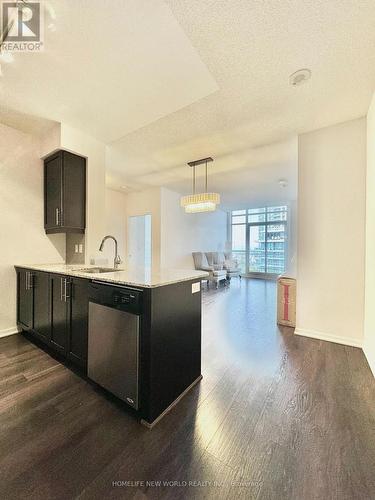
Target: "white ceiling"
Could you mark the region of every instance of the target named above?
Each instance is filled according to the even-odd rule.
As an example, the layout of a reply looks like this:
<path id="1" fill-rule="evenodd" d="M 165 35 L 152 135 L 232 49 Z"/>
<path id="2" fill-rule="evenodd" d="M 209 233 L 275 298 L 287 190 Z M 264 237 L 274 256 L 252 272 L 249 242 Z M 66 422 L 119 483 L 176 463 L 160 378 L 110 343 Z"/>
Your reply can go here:
<path id="1" fill-rule="evenodd" d="M 54 0 L 51 4 L 56 12 L 56 32 L 46 30 L 46 51 L 40 55 L 16 54 L 14 63 L 3 65 L 3 75 L 0 79 L 0 106 L 49 120 L 62 121 L 87 132 L 108 143 L 108 182 L 113 188 L 126 185 L 133 190 L 148 185 L 164 185 L 186 192 L 190 188 L 188 161 L 213 155 L 213 181 L 229 195 L 233 190 L 257 191 L 256 186 L 264 184 L 260 172 L 272 171 L 274 177 L 287 176 L 295 157 L 284 157 L 278 144 L 286 144 L 300 133 L 365 115 L 375 84 L 375 0 L 276 0 L 260 1 L 238 0 L 113 0 L 109 1 L 89 0 Z M 288 83 L 289 74 L 306 67 L 312 70 L 312 79 L 301 87 L 291 87 Z M 274 144 L 273 150 L 281 156 L 270 161 L 268 149 L 261 146 Z"/>
<path id="2" fill-rule="evenodd" d="M 308 0 L 268 1 L 166 0 L 169 6 L 219 86 L 218 91 L 115 142 L 109 156 L 110 182 L 117 186 L 121 183 L 137 188 L 146 183 L 164 183 L 167 178 L 172 184 L 184 176 L 186 162 L 210 155 L 216 158 L 214 170 L 220 158 L 225 158 L 228 170 L 241 167 L 236 164 L 238 151 L 247 151 L 250 157 L 254 147 L 284 140 L 300 133 L 361 116 L 366 114 L 371 95 L 375 87 L 375 2 L 371 0 Z M 301 87 L 291 87 L 288 83 L 289 74 L 304 66 L 312 70 L 312 79 Z"/>
<path id="3" fill-rule="evenodd" d="M 46 22 L 44 51 L 36 54 L 24 53 L 15 54 L 13 64 L 3 64 L 0 92 L 0 103 L 17 111 L 69 124 L 107 143 L 119 138 L 183 107 L 217 90 L 217 85 L 168 7 L 162 0 L 108 0 L 48 0 L 49 10 L 45 9 Z M 48 12 L 52 7 L 54 15 L 52 20 Z M 52 21 L 55 31 L 47 29 Z"/>

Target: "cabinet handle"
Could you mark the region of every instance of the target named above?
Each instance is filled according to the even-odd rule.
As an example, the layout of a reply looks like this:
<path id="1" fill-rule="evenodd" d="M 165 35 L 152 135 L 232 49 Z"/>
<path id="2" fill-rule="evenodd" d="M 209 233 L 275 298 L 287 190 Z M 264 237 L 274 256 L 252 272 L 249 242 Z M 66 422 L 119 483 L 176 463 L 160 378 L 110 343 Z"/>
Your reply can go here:
<path id="1" fill-rule="evenodd" d="M 68 282 L 67 284 L 67 279 L 64 279 L 64 300 L 66 303 L 68 298 L 69 300 L 70 296 L 67 295 L 67 288 Z"/>
<path id="2" fill-rule="evenodd" d="M 63 302 L 67 302 L 67 298 L 68 299 L 71 297 L 67 295 L 68 280 L 65 278 L 61 278 L 60 285 L 60 300 Z"/>
<path id="3" fill-rule="evenodd" d="M 55 213 L 55 218 L 56 226 L 59 226 L 60 221 L 59 218 L 59 208 L 56 208 Z"/>
<path id="4" fill-rule="evenodd" d="M 31 272 L 27 271 L 25 273 L 25 290 L 31 290 L 33 287 L 33 275 Z"/>

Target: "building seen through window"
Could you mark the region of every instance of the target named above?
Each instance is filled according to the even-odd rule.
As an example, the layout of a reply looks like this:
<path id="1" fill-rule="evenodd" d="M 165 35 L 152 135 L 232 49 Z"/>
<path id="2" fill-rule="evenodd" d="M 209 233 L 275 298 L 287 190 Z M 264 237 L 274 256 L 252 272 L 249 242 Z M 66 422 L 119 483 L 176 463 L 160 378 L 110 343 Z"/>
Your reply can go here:
<path id="1" fill-rule="evenodd" d="M 232 251 L 234 256 L 240 263 L 242 273 L 250 274 L 254 273 L 259 274 L 281 274 L 285 271 L 287 251 L 287 225 L 288 211 L 287 206 L 276 206 L 232 211 L 231 215 L 232 219 Z"/>

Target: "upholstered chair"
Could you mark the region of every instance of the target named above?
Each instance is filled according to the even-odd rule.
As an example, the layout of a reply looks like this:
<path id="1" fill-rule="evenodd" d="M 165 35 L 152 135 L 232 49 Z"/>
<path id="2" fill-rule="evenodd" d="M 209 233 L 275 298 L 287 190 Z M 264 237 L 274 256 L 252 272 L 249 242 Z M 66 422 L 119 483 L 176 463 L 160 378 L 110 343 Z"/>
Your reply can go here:
<path id="1" fill-rule="evenodd" d="M 206 252 L 206 255 L 209 266 L 211 266 L 216 270 L 225 270 L 228 281 L 233 277 L 239 277 L 241 280 L 240 268 L 237 260 L 233 259 L 231 252 Z"/>
<path id="2" fill-rule="evenodd" d="M 241 272 L 238 261 L 234 259 L 231 252 L 224 252 L 224 268 L 225 268 L 227 272 L 227 277 L 229 281 L 232 277 L 239 277 L 241 280 Z"/>
<path id="3" fill-rule="evenodd" d="M 207 255 L 202 252 L 192 252 L 195 268 L 197 270 L 201 270 L 209 272 L 209 276 L 207 280 L 207 285 L 209 288 L 209 283 L 211 282 L 215 283 L 217 289 L 219 282 L 227 279 L 227 271 L 223 269 L 216 269 L 214 264 L 212 263 L 211 258 L 208 261 Z"/>

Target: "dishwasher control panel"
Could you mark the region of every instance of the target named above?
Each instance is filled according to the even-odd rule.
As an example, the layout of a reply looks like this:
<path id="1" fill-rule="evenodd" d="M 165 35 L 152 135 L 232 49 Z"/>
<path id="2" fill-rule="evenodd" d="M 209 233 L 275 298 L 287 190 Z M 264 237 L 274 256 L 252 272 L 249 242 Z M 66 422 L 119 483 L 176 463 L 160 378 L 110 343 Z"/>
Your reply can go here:
<path id="1" fill-rule="evenodd" d="M 137 295 L 131 292 L 119 292 L 115 291 L 113 294 L 113 302 L 115 305 L 118 304 L 133 304 L 137 303 L 137 299 L 138 299 Z"/>
<path id="2" fill-rule="evenodd" d="M 127 312 L 139 315 L 142 314 L 142 291 L 125 287 L 95 282 L 91 282 L 89 289 L 89 300 L 93 302 Z"/>

